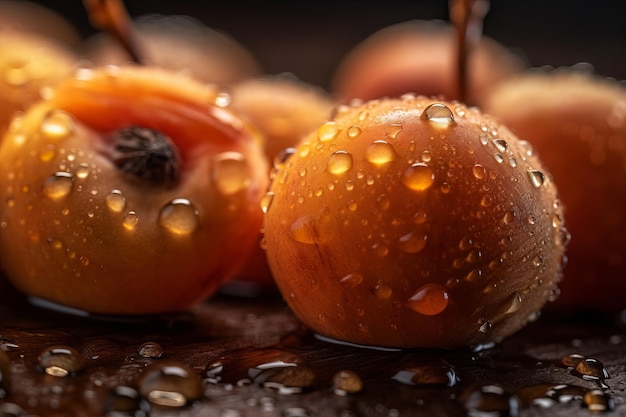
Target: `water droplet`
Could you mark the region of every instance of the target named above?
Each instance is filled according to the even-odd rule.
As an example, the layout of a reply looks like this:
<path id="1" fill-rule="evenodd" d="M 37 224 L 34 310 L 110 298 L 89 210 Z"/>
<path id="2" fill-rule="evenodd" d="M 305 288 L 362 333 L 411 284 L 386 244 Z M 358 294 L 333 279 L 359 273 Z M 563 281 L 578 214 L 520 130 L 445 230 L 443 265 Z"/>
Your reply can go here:
<path id="1" fill-rule="evenodd" d="M 467 390 L 461 397 L 465 407 L 470 416 L 481 417 L 501 417 L 499 416 L 516 417 L 519 415 L 520 404 L 517 397 L 509 393 L 501 386 L 494 384 L 486 384 L 473 387 Z"/>
<path id="2" fill-rule="evenodd" d="M 502 163 L 504 161 L 504 157 L 501 154 L 497 153 L 495 154 L 494 155 L 494 159 L 495 159 L 497 163 Z"/>
<path id="3" fill-rule="evenodd" d="M 383 301 L 388 300 L 392 297 L 393 293 L 393 289 L 387 285 L 383 283 L 378 283 L 373 289 L 374 294 L 379 300 Z"/>
<path id="4" fill-rule="evenodd" d="M 438 284 L 430 283 L 419 288 L 407 302 L 407 306 L 418 313 L 429 316 L 439 314 L 445 310 L 449 301 L 449 295 L 445 288 Z"/>
<path id="5" fill-rule="evenodd" d="M 327 142 L 333 140 L 339 133 L 341 129 L 332 121 L 328 121 L 318 128 L 317 134 L 318 138 L 321 142 Z"/>
<path id="6" fill-rule="evenodd" d="M 522 299 L 520 293 L 516 291 L 510 295 L 504 303 L 503 314 L 511 314 L 517 312 L 520 308 L 522 304 Z"/>
<path id="7" fill-rule="evenodd" d="M 139 222 L 139 218 L 135 211 L 129 211 L 124 218 L 123 223 L 124 227 L 128 230 L 133 230 Z"/>
<path id="8" fill-rule="evenodd" d="M 159 224 L 170 232 L 177 235 L 188 235 L 194 232 L 199 226 L 199 211 L 189 200 L 182 198 L 177 198 L 168 203 L 161 211 L 159 217 Z"/>
<path id="9" fill-rule="evenodd" d="M 486 321 L 480 325 L 479 330 L 480 332 L 485 334 L 489 333 L 492 329 L 492 323 L 488 321 Z"/>
<path id="10" fill-rule="evenodd" d="M 531 183 L 535 188 L 539 188 L 543 185 L 545 181 L 545 177 L 543 173 L 541 171 L 532 169 L 528 171 L 528 176 L 531 182 Z"/>
<path id="11" fill-rule="evenodd" d="M 158 359 L 164 356 L 165 352 L 163 348 L 160 344 L 153 342 L 145 342 L 139 347 L 138 352 L 139 356 L 149 359 Z"/>
<path id="12" fill-rule="evenodd" d="M 441 103 L 433 103 L 425 108 L 423 115 L 425 119 L 432 123 L 447 125 L 454 121 L 454 117 L 452 111 L 445 105 Z"/>
<path id="13" fill-rule="evenodd" d="M 479 163 L 472 168 L 472 173 L 476 179 L 484 179 L 486 174 L 485 168 L 481 165 Z"/>
<path id="14" fill-rule="evenodd" d="M 509 165 L 513 168 L 517 167 L 518 164 L 516 158 L 512 157 L 510 157 L 509 160 Z"/>
<path id="15" fill-rule="evenodd" d="M 143 371 L 138 381 L 138 386 L 140 394 L 152 403 L 163 406 L 172 407 L 182 407 L 193 401 L 200 399 L 203 395 L 203 388 L 202 381 L 198 374 L 191 368 L 185 364 L 172 361 L 159 361 L 151 364 Z"/>
<path id="16" fill-rule="evenodd" d="M 483 207 L 490 207 L 493 201 L 492 197 L 489 195 L 484 195 L 481 200 L 480 205 Z"/>
<path id="17" fill-rule="evenodd" d="M 574 368 L 582 361 L 586 358 L 582 355 L 575 353 L 564 356 L 564 357 L 561 358 L 560 363 L 564 366 Z"/>
<path id="18" fill-rule="evenodd" d="M 296 149 L 290 147 L 282 150 L 274 157 L 273 161 L 273 165 L 274 169 L 278 170 L 282 170 L 290 157 L 296 152 Z M 305 154 L 301 156 L 306 156 Z"/>
<path id="19" fill-rule="evenodd" d="M 59 377 L 64 377 L 73 376 L 83 369 L 83 362 L 77 351 L 70 347 L 64 346 L 52 346 L 42 351 L 38 357 L 38 364 L 39 368 L 49 375 Z"/>
<path id="20" fill-rule="evenodd" d="M 225 152 L 216 156 L 212 168 L 212 178 L 218 190 L 225 195 L 233 195 L 245 189 L 249 186 L 250 180 L 249 167 L 246 161 L 245 156 L 237 152 Z"/>
<path id="21" fill-rule="evenodd" d="M 403 184 L 413 191 L 424 191 L 431 187 L 435 179 L 435 174 L 429 166 L 423 163 L 414 163 L 403 173 L 402 180 Z"/>
<path id="22" fill-rule="evenodd" d="M 358 273 L 351 273 L 346 275 L 339 280 L 339 282 L 344 288 L 349 289 L 353 289 L 357 287 L 362 283 L 364 279 L 363 275 L 362 275 Z"/>
<path id="23" fill-rule="evenodd" d="M 320 243 L 326 240 L 328 237 L 333 235 L 327 231 L 331 224 L 331 218 L 325 215 L 321 215 L 317 219 L 309 215 L 306 215 L 293 222 L 290 229 L 292 238 L 301 243 L 313 244 Z"/>
<path id="24" fill-rule="evenodd" d="M 438 358 L 424 358 L 419 357 L 411 358 L 402 365 L 400 370 L 395 373 L 391 378 L 392 379 L 407 385 L 430 385 L 455 386 L 458 380 L 455 370 L 450 364 L 443 360 Z"/>
<path id="25" fill-rule="evenodd" d="M 106 197 L 105 200 L 106 206 L 112 211 L 116 213 L 121 213 L 126 207 L 126 199 L 122 192 L 116 189 L 111 191 Z"/>
<path id="26" fill-rule="evenodd" d="M 505 140 L 501 139 L 494 139 L 493 142 L 494 145 L 498 151 L 503 153 L 507 151 L 508 147 L 508 144 Z"/>
<path id="27" fill-rule="evenodd" d="M 149 411 L 149 406 L 145 400 L 141 397 L 136 389 L 126 386 L 115 386 L 108 394 L 104 402 L 104 411 L 107 416 L 132 417 L 144 417 L 148 415 Z"/>
<path id="28" fill-rule="evenodd" d="M 427 241 L 427 235 L 421 232 L 412 232 L 401 236 L 398 240 L 397 246 L 400 251 L 407 253 L 417 253 L 424 249 L 426 245 Z"/>
<path id="29" fill-rule="evenodd" d="M 483 133 L 479 135 L 479 140 L 482 145 L 487 145 L 489 142 L 489 137 L 488 135 Z"/>
<path id="30" fill-rule="evenodd" d="M 274 198 L 274 193 L 272 192 L 267 192 L 262 198 L 260 203 L 263 213 L 267 213 L 269 209 L 270 208 Z"/>
<path id="31" fill-rule="evenodd" d="M 584 395 L 583 400 L 589 411 L 596 413 L 603 412 L 609 412 L 615 410 L 615 402 L 613 398 L 607 393 L 603 391 L 598 389 L 594 389 L 589 391 Z"/>
<path id="32" fill-rule="evenodd" d="M 87 163 L 80 163 L 76 168 L 74 172 L 75 172 L 76 177 L 80 179 L 84 179 L 87 178 L 90 172 L 90 169 Z"/>
<path id="33" fill-rule="evenodd" d="M 592 358 L 585 358 L 578 363 L 572 372 L 572 374 L 581 378 L 585 380 L 590 380 L 594 381 L 608 379 L 610 378 L 608 371 L 600 361 L 596 359 Z"/>
<path id="34" fill-rule="evenodd" d="M 365 159 L 371 163 L 378 165 L 383 165 L 395 160 L 396 154 L 391 144 L 383 140 L 377 140 L 368 146 L 365 152 Z"/>
<path id="35" fill-rule="evenodd" d="M 40 132 L 43 137 L 49 140 L 57 141 L 65 138 L 74 133 L 74 121 L 70 115 L 61 111 L 52 111 L 45 117 L 40 126 Z"/>
<path id="36" fill-rule="evenodd" d="M 225 91 L 221 91 L 223 92 L 220 92 L 215 96 L 214 103 L 217 107 L 222 107 L 222 108 L 230 106 L 232 102 L 232 95 Z"/>
<path id="37" fill-rule="evenodd" d="M 44 183 L 43 189 L 43 193 L 48 197 L 55 200 L 60 199 L 69 195 L 72 190 L 74 179 L 73 174 L 66 172 L 56 172 L 46 179 Z"/>
<path id="38" fill-rule="evenodd" d="M 326 167 L 327 171 L 335 175 L 339 175 L 343 174 L 351 169 L 353 165 L 353 159 L 351 154 L 345 151 L 335 151 L 329 158 Z"/>
<path id="39" fill-rule="evenodd" d="M 347 131 L 346 133 L 348 137 L 353 138 L 354 138 L 358 137 L 361 133 L 362 131 L 360 127 L 356 126 L 350 126 Z"/>
<path id="40" fill-rule="evenodd" d="M 360 376 L 356 372 L 349 370 L 341 370 L 333 375 L 332 381 L 333 391 L 336 395 L 345 396 L 358 393 L 363 389 L 363 382 Z"/>
<path id="41" fill-rule="evenodd" d="M 395 139 L 402 130 L 403 128 L 404 127 L 400 124 L 389 124 L 391 125 L 387 126 L 385 136 L 392 139 Z"/>

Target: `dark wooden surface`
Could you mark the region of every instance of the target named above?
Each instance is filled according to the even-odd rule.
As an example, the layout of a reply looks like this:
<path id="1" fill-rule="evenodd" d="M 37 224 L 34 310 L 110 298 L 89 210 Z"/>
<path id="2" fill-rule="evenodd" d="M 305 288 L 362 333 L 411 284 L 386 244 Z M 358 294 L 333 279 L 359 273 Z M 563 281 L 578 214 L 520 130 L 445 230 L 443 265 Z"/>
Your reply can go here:
<path id="1" fill-rule="evenodd" d="M 5 396 L 0 401 L 0 416 L 6 416 L 7 403 L 18 405 L 28 415 L 51 416 L 106 416 L 113 389 L 118 386 L 141 387 L 141 376 L 155 363 L 189 365 L 200 378 L 203 386 L 202 397 L 181 408 L 145 403 L 150 415 L 211 416 L 231 417 L 244 416 L 284 417 L 291 416 L 417 416 L 516 415 L 515 409 L 507 411 L 506 404 L 519 404 L 519 416 L 588 416 L 592 414 L 581 397 L 585 392 L 598 388 L 616 404 L 606 415 L 626 415 L 626 326 L 617 318 L 583 313 L 567 318 L 548 314 L 499 345 L 486 350 L 436 351 L 428 350 L 383 351 L 333 344 L 322 341 L 302 328 L 278 297 L 269 295 L 253 298 L 220 295 L 186 313 L 158 317 L 106 320 L 101 317 L 83 318 L 49 311 L 32 305 L 5 284 L 0 284 L 0 346 L 10 361 L 8 376 L 3 374 L 0 380 Z M 38 357 L 51 346 L 63 346 L 75 349 L 83 366 L 74 376 L 61 377 L 48 375 L 40 368 Z M 562 358 L 574 353 L 599 361 L 608 371 L 610 379 L 587 380 L 562 363 Z M 342 369 L 354 372 L 362 380 L 362 389 L 344 396 L 333 389 L 333 376 Z M 510 394 L 475 401 L 471 395 L 484 384 L 496 384 Z M 148 341 L 163 348 L 160 359 L 140 355 L 140 347 Z M 285 368 L 274 368 L 254 380 L 264 365 L 270 369 L 280 360 L 294 365 L 287 374 Z M 470 412 L 473 403 L 484 409 L 494 408 L 500 413 Z M 548 390 L 560 384 L 568 384 L 561 392 L 575 395 L 557 395 Z M 416 384 L 410 384 L 407 375 L 415 375 Z M 111 415 L 142 415 L 138 411 Z M 186 381 L 171 390 L 184 390 Z"/>

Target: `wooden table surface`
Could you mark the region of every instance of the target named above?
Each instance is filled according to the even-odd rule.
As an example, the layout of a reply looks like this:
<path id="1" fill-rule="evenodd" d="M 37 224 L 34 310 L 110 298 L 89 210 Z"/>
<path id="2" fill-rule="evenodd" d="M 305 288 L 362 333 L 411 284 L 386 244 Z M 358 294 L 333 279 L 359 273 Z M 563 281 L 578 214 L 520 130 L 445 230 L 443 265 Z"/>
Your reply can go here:
<path id="1" fill-rule="evenodd" d="M 29 415 L 50 416 L 147 415 L 157 416 L 284 417 L 309 416 L 506 416 L 588 416 L 594 413 L 585 403 L 592 401 L 612 410 L 605 415 L 626 415 L 626 325 L 617 318 L 583 313 L 567 318 L 547 314 L 495 347 L 483 350 L 440 351 L 426 350 L 383 351 L 335 344 L 321 340 L 301 327 L 279 298 L 271 295 L 249 298 L 219 295 L 188 312 L 166 316 L 109 321 L 101 317 L 80 317 L 54 312 L 33 305 L 4 284 L 0 284 L 0 347 L 10 362 L 4 369 L 0 358 L 0 416 Z M 118 386 L 143 390 L 147 383 L 142 378 L 158 365 L 192 367 L 193 379 L 201 382 L 200 398 L 181 407 L 173 394 L 188 394 L 194 383 L 184 379 L 156 387 L 165 401 L 149 401 L 150 394 L 144 394 L 124 412 L 125 403 L 115 393 Z M 64 377 L 46 374 L 40 365 L 41 353 L 52 347 L 73 348 L 78 356 L 77 372 Z M 563 358 L 573 354 L 581 354 L 592 367 L 586 377 L 564 363 Z M 354 383 L 340 386 L 335 379 L 340 371 L 350 371 L 342 381 Z M 600 372 L 603 366 L 608 373 L 607 380 Z M 16 404 L 25 414 L 16 413 Z M 154 346 L 146 350 L 146 342 Z"/>

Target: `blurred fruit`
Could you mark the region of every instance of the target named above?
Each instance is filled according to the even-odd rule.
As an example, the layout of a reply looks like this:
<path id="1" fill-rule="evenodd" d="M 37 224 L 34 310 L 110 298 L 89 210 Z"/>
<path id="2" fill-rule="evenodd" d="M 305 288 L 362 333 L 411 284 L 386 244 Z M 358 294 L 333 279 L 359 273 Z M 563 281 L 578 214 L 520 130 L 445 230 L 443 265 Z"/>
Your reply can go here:
<path id="1" fill-rule="evenodd" d="M 60 84 L 48 100 L 34 106 L 14 124 L 0 147 L 0 200 L 4 202 L 1 211 L 0 251 L 4 269 L 12 282 L 26 294 L 95 313 L 124 314 L 153 313 L 183 309 L 213 293 L 224 281 L 235 274 L 255 242 L 263 218 L 258 203 L 266 189 L 268 168 L 257 139 L 241 120 L 225 108 L 213 104 L 220 95 L 219 90 L 181 75 L 158 69 L 108 67 L 100 70 L 79 70 L 76 76 Z"/>
<path id="2" fill-rule="evenodd" d="M 555 293 L 560 276 L 564 250 L 562 214 L 554 184 L 537 157 L 528 151 L 527 144 L 477 110 L 459 104 L 408 95 L 402 98 L 373 101 L 354 107 L 340 106 L 334 119 L 326 123 L 300 143 L 294 153 L 279 169 L 264 200 L 266 245 L 269 264 L 284 299 L 303 323 L 323 335 L 352 343 L 382 346 L 446 348 L 481 344 L 499 340 L 524 326 Z"/>
<path id="3" fill-rule="evenodd" d="M 190 16 L 173 16 L 149 15 L 138 18 L 133 24 L 138 52 L 144 64 L 184 72 L 204 82 L 222 85 L 228 85 L 260 73 L 259 64 L 249 51 L 234 39 L 226 34 L 210 28 Z M 112 64 L 117 65 L 130 63 L 132 59 L 120 46 L 118 42 L 107 34 L 99 34 L 87 40 L 84 46 L 84 56 L 98 65 Z"/>
<path id="4" fill-rule="evenodd" d="M 0 135 L 4 133 L 12 118 L 17 114 L 25 110 L 31 105 L 41 99 L 41 94 L 48 88 L 53 86 L 73 73 L 76 63 L 76 58 L 74 54 L 53 41 L 35 34 L 6 29 L 0 31 Z"/>
<path id="5" fill-rule="evenodd" d="M 561 288 L 562 293 L 553 307 L 565 309 L 592 309 L 614 311 L 626 308 L 626 226 L 626 88 L 616 81 L 566 70 L 554 70 L 547 72 L 528 73 L 512 79 L 498 86 L 482 103 L 485 111 L 498 118 L 521 138 L 530 142 L 552 174 L 558 186 L 566 214 L 568 227 L 573 237 L 568 249 L 569 261 Z"/>
<path id="6" fill-rule="evenodd" d="M 269 161 L 280 160 L 285 149 L 295 146 L 307 134 L 313 131 L 328 118 L 334 104 L 330 96 L 321 89 L 300 81 L 288 75 L 251 78 L 234 85 L 232 89 L 232 109 L 247 119 L 260 130 L 264 138 L 264 152 Z M 243 280 L 253 282 L 265 287 L 274 287 L 274 282 L 267 263 L 265 251 L 260 247 L 261 235 L 259 235 L 259 244 L 253 252 L 247 264 L 238 276 Z"/>
<path id="7" fill-rule="evenodd" d="M 333 81 L 333 89 L 341 101 L 357 98 L 367 100 L 389 96 L 393 97 L 408 93 L 415 93 L 430 96 L 442 95 L 448 99 L 459 99 L 457 88 L 458 70 L 456 56 L 457 40 L 455 31 L 452 26 L 441 22 L 409 21 L 385 28 L 375 33 L 355 47 L 338 66 Z M 482 37 L 468 57 L 467 103 L 473 104 L 496 83 L 524 69 L 523 61 L 516 55 L 495 41 L 487 37 Z"/>
<path id="8" fill-rule="evenodd" d="M 0 30 L 4 30 L 9 29 L 34 34 L 71 47 L 76 47 L 81 41 L 81 37 L 76 28 L 66 19 L 61 15 L 50 9 L 34 2 L 23 0 L 0 0 Z"/>

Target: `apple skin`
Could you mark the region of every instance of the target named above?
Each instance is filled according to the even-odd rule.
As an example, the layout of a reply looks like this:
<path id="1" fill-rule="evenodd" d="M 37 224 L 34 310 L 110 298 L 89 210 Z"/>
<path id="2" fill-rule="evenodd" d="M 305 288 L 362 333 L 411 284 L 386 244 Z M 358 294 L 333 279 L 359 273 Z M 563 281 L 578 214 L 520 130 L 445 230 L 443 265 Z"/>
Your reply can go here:
<path id="1" fill-rule="evenodd" d="M 554 296 L 561 272 L 564 251 L 562 213 L 555 186 L 544 166 L 510 131 L 476 109 L 456 103 L 409 95 L 401 98 L 375 100 L 351 107 L 339 107 L 334 118 L 305 138 L 277 172 L 265 201 L 265 244 L 271 270 L 285 301 L 306 326 L 325 336 L 357 344 L 398 347 L 454 348 L 498 341 L 523 327 Z"/>
<path id="2" fill-rule="evenodd" d="M 375 33 L 352 49 L 338 66 L 333 79 L 332 88 L 340 101 L 347 101 L 354 98 L 365 100 L 387 97 L 395 97 L 407 93 L 414 93 L 430 96 L 442 96 L 449 100 L 460 99 L 457 87 L 457 66 L 455 58 L 456 42 L 456 35 L 452 26 L 440 22 L 418 21 L 409 21 L 387 27 Z M 464 101 L 469 104 L 474 104 L 496 83 L 524 69 L 525 65 L 522 59 L 494 40 L 483 36 L 470 55 L 468 63 L 468 93 Z"/>
<path id="3" fill-rule="evenodd" d="M 109 67 L 102 69 L 81 71 L 58 86 L 50 98 L 34 106 L 12 125 L 0 148 L 0 195 L 4 205 L 1 209 L 0 249 L 2 265 L 10 281 L 26 294 L 94 313 L 111 314 L 149 314 L 185 309 L 212 294 L 225 281 L 235 274 L 256 241 L 262 220 L 259 201 L 267 186 L 267 164 L 254 131 L 227 109 L 213 105 L 219 90 L 178 74 L 158 69 Z M 172 184 L 165 185 L 149 183 L 122 171 L 110 159 L 117 129 L 133 125 L 156 130 L 169 137 L 180 154 L 180 177 Z"/>
<path id="4" fill-rule="evenodd" d="M 565 69 L 549 69 L 520 75 L 496 87 L 481 103 L 484 110 L 497 118 L 521 138 L 530 142 L 552 174 L 558 186 L 572 238 L 568 248 L 568 264 L 565 268 L 560 297 L 549 307 L 560 310 L 594 310 L 616 312 L 626 308 L 626 177 L 626 88 L 618 82 L 595 75 L 580 73 Z"/>

